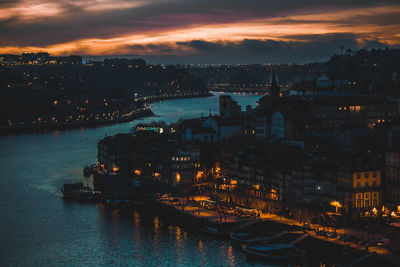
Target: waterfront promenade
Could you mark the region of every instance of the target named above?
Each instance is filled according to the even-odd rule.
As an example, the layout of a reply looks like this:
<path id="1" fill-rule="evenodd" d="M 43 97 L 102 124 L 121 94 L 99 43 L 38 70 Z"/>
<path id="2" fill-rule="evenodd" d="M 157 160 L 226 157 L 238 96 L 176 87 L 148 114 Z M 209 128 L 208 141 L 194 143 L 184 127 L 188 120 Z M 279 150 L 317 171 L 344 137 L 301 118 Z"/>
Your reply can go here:
<path id="1" fill-rule="evenodd" d="M 265 213 L 261 214 L 259 218 L 253 218 L 241 219 L 236 216 L 221 214 L 216 211 L 210 210 L 193 204 L 193 203 L 210 199 L 206 196 L 192 196 L 190 197 L 175 197 L 168 199 L 158 199 L 157 201 L 163 205 L 173 208 L 177 212 L 183 215 L 190 216 L 200 221 L 205 221 L 216 224 L 231 223 L 245 224 L 255 222 L 262 220 L 275 222 L 293 226 L 304 226 L 299 221 L 274 214 Z M 388 249 L 388 247 L 374 246 L 370 246 L 367 250 L 370 252 L 375 252 L 385 260 L 394 264 L 400 263 L 400 256 Z M 325 236 L 317 235 L 315 231 L 308 231 L 309 235 L 315 238 L 343 246 L 354 248 L 360 250 L 366 250 L 366 245 L 359 245 L 359 244 L 347 241 L 347 242 L 341 240 L 336 237 L 332 238 Z M 361 240 L 367 235 L 364 231 L 358 231 L 351 229 L 336 229 L 337 235 L 345 234 L 354 236 Z M 374 240 L 378 240 L 384 237 L 381 233 L 377 233 L 373 235 L 369 235 L 370 238 Z M 316 224 L 310 224 L 312 229 L 323 229 L 323 226 Z"/>
<path id="2" fill-rule="evenodd" d="M 394 264 L 398 264 L 400 261 L 400 255 L 397 254 L 391 251 L 386 247 L 374 246 L 370 246 L 368 249 L 369 252 L 375 252 L 384 259 Z M 330 238 L 326 236 L 317 235 L 315 231 L 308 231 L 310 236 L 326 241 L 338 244 L 343 246 L 347 246 L 361 250 L 365 250 L 366 249 L 365 245 L 360 245 L 349 241 L 345 242 L 337 238 Z M 283 223 L 288 225 L 292 225 L 303 226 L 299 221 L 288 218 L 274 214 L 262 214 L 260 217 L 261 219 Z M 351 229 L 336 229 L 336 233 L 339 235 L 342 234 L 346 234 L 354 236 L 359 239 L 363 239 L 367 234 L 363 231 L 359 231 Z M 372 235 L 367 235 L 374 240 L 378 240 L 385 237 L 381 233 L 376 233 Z M 323 226 L 316 224 L 310 224 L 311 228 L 316 229 L 323 229 Z"/>
<path id="3" fill-rule="evenodd" d="M 182 197 L 175 197 L 175 201 L 171 202 L 170 200 L 166 199 L 167 200 L 158 199 L 157 201 L 163 205 L 168 206 L 189 216 L 192 216 L 200 220 L 204 220 L 208 222 L 215 223 L 236 223 L 248 221 L 248 219 L 238 219 L 236 216 L 221 214 L 215 211 L 209 210 L 199 206 L 195 205 L 190 201 L 188 201 L 188 198 Z M 199 197 L 192 197 L 197 201 L 208 199 L 207 197 L 203 197 L 197 196 Z"/>

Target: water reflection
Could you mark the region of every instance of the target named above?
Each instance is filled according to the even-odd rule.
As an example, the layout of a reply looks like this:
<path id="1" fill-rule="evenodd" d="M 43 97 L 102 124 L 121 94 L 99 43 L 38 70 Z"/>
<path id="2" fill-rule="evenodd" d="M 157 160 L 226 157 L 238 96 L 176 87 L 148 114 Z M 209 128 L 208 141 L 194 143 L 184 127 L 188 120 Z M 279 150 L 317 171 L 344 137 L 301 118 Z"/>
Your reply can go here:
<path id="1" fill-rule="evenodd" d="M 153 223 L 154 225 L 154 238 L 156 243 L 158 244 L 160 241 L 161 230 L 162 224 L 159 218 L 158 217 L 154 217 Z"/>
<path id="2" fill-rule="evenodd" d="M 175 227 L 175 236 L 178 246 L 180 246 L 182 242 L 182 237 L 181 228 L 179 227 Z"/>
<path id="3" fill-rule="evenodd" d="M 204 250 L 203 246 L 203 242 L 202 239 L 199 239 L 198 246 L 199 246 L 199 250 L 202 254 L 203 252 L 203 248 Z"/>
<path id="4" fill-rule="evenodd" d="M 181 265 L 188 266 L 225 266 L 233 263 L 237 266 L 244 266 L 248 264 L 243 254 L 235 247 L 229 249 L 229 243 L 205 238 L 184 228 L 171 225 L 168 218 L 162 218 L 155 214 L 138 211 L 126 213 L 114 211 L 101 205 L 66 202 L 61 199 L 59 190 L 63 183 L 82 181 L 92 185 L 92 178 L 82 180 L 82 169 L 84 165 L 96 162 L 98 141 L 106 135 L 127 132 L 139 122 L 149 122 L 153 120 L 163 120 L 171 123 L 182 117 L 189 118 L 209 113 L 210 106 L 214 115 L 218 110 L 218 96 L 202 99 L 165 101 L 153 104 L 153 110 L 159 117 L 89 129 L 79 129 L 45 133 L 0 137 L 0 204 L 0 249 L 1 253 L 0 266 L 76 266 L 80 265 L 91 266 L 173 266 Z M 242 106 L 255 104 L 257 99 L 245 96 L 238 97 Z"/>
<path id="5" fill-rule="evenodd" d="M 181 228 L 176 226 L 175 229 L 175 237 L 177 242 L 176 243 L 176 249 L 178 258 L 177 261 L 178 264 L 182 264 L 183 262 L 185 251 L 185 250 L 182 243 L 183 243 L 182 236 L 182 230 Z"/>
<path id="6" fill-rule="evenodd" d="M 158 217 L 154 217 L 153 224 L 154 222 L 154 232 L 155 234 L 159 234 L 160 232 L 161 227 L 161 223 Z"/>
<path id="7" fill-rule="evenodd" d="M 138 246 L 139 245 L 140 245 L 142 241 L 141 238 L 141 233 L 140 220 L 140 216 L 138 211 L 136 211 L 133 213 L 134 231 L 134 239 Z"/>
<path id="8" fill-rule="evenodd" d="M 235 264 L 236 263 L 234 254 L 232 250 L 232 246 L 229 246 L 227 255 L 227 259 L 229 262 L 230 266 L 234 266 Z"/>

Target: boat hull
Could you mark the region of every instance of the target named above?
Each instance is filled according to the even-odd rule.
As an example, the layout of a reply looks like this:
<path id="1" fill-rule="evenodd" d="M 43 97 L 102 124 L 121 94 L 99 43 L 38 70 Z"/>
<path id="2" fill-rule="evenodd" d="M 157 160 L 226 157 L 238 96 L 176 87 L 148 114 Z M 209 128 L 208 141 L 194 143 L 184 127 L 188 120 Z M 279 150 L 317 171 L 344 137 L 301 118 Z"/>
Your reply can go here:
<path id="1" fill-rule="evenodd" d="M 281 262 L 285 262 L 290 261 L 301 258 L 304 254 L 300 249 L 294 248 L 292 250 L 288 251 L 284 251 L 280 252 L 276 250 L 266 251 L 258 251 L 254 249 L 250 246 L 243 245 L 242 248 L 246 255 L 262 260 L 274 262 L 276 261 Z"/>

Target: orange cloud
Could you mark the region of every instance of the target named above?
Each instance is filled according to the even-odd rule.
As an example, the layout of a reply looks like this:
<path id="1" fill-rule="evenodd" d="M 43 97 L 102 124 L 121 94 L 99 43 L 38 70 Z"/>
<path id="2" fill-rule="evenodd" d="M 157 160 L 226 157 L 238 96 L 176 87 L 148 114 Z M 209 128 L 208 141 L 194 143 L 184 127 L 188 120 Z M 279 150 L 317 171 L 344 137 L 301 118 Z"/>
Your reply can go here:
<path id="1" fill-rule="evenodd" d="M 61 17 L 65 15 L 63 11 L 68 7 L 76 8 L 81 10 L 84 12 L 97 12 L 114 10 L 138 7 L 144 4 L 144 0 L 131 1 L 123 0 L 73 0 L 65 2 L 50 1 L 48 0 L 25 0 L 21 1 L 17 1 L 15 5 L 2 7 L 0 10 L 0 19 L 16 18 L 21 21 L 43 20 L 44 19 Z"/>
<path id="2" fill-rule="evenodd" d="M 57 3 L 46 2 L 31 0 L 25 1 L 14 6 L 2 8 L 0 10 L 0 19 L 7 19 L 17 17 L 21 19 L 27 21 L 25 20 L 42 19 L 48 17 L 54 17 L 60 15 L 61 9 Z"/>
<path id="3" fill-rule="evenodd" d="M 149 48 L 143 50 L 143 46 L 164 44 L 172 49 L 178 49 L 176 42 L 186 42 L 192 40 L 206 40 L 210 42 L 239 42 L 245 39 L 306 42 L 310 41 L 301 37 L 306 36 L 329 34 L 354 34 L 361 45 L 366 41 L 372 40 L 391 45 L 400 45 L 400 28 L 398 24 L 388 25 L 381 25 L 374 23 L 369 23 L 368 19 L 373 16 L 384 17 L 389 14 L 398 13 L 400 16 L 400 6 L 378 7 L 324 11 L 302 11 L 295 14 L 282 17 L 276 17 L 249 19 L 239 22 L 189 25 L 178 28 L 154 29 L 150 31 L 103 38 L 86 38 L 42 47 L 36 46 L 28 46 L 22 47 L 14 46 L 0 47 L 0 53 L 20 53 L 24 51 L 47 51 L 53 55 L 70 54 L 84 54 L 99 55 L 138 53 L 144 54 L 165 53 Z M 41 14 L 37 17 L 50 16 L 56 16 L 60 12 L 58 7 L 49 3 L 43 3 L 40 13 L 38 7 L 20 6 L 13 10 L 25 18 L 36 18 L 35 15 Z M 75 0 L 74 4 L 88 10 L 95 12 L 112 8 L 112 1 L 93 0 L 88 2 Z M 142 5 L 140 1 L 133 2 L 117 1 L 122 5 L 117 8 L 123 8 L 133 5 Z M 6 12 L 0 12 L 0 18 L 5 17 Z M 188 47 L 186 52 L 191 52 Z M 91 3 L 97 5 L 90 5 L 86 3 Z M 30 3 L 35 1 L 25 1 Z"/>

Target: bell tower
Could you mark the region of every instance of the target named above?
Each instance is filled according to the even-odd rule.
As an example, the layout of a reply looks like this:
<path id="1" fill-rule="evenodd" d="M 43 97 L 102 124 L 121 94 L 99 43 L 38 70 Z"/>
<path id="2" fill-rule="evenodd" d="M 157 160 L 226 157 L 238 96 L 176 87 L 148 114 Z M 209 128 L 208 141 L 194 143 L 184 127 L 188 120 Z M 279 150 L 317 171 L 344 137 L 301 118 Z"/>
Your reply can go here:
<path id="1" fill-rule="evenodd" d="M 278 85 L 277 78 L 277 72 L 273 70 L 271 70 L 270 75 L 269 96 L 270 95 L 272 98 L 277 99 L 280 97 L 280 86 Z"/>

